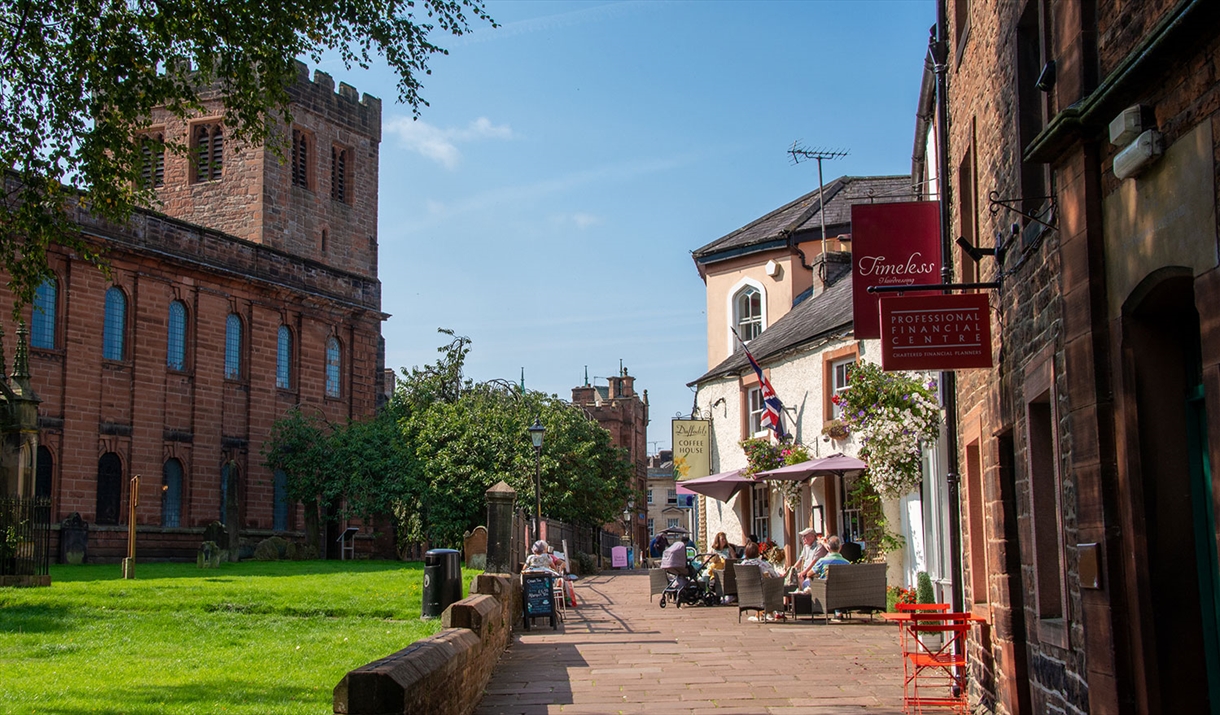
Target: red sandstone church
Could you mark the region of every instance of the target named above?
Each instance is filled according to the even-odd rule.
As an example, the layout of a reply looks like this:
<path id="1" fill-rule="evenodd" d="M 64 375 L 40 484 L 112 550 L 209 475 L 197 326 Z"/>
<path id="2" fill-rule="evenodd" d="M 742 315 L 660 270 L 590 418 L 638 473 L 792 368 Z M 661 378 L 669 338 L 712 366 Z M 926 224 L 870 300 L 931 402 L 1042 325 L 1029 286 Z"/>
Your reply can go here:
<path id="1" fill-rule="evenodd" d="M 142 476 L 136 520 L 143 556 L 193 556 L 205 525 L 224 518 L 225 484 L 236 484 L 241 535 L 254 539 L 302 528 L 298 508 L 285 500 L 283 479 L 262 466 L 261 448 L 273 422 L 296 404 L 336 422 L 372 414 L 380 396 L 384 361 L 380 283 L 377 276 L 377 200 L 381 102 L 316 71 L 311 82 L 303 64 L 292 96 L 289 156 L 283 161 L 266 148 L 239 145 L 228 138 L 218 97 L 206 105 L 216 113 L 182 122 L 167 115 L 155 115 L 149 133 L 190 146 L 189 155 L 149 153 L 145 180 L 154 184 L 161 202 L 156 211 L 138 212 L 127 226 L 108 225 L 83 214 L 78 221 L 86 237 L 104 249 L 111 277 L 64 250 L 51 255 L 54 278 L 44 283 L 24 317 L 30 328 L 30 380 L 40 400 L 36 492 L 51 498 L 54 523 L 77 511 L 90 524 L 89 559 L 124 556 L 130 477 Z M 0 302 L 6 335 L 15 335 L 6 296 Z"/>

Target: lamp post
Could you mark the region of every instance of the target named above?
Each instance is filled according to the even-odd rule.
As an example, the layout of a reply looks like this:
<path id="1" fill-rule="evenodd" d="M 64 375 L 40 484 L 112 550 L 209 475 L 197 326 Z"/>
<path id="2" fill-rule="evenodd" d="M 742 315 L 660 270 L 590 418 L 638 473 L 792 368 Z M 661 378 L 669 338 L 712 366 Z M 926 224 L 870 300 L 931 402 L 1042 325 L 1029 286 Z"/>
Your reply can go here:
<path id="1" fill-rule="evenodd" d="M 541 466 L 541 455 L 543 439 L 545 432 L 545 427 L 540 423 L 540 419 L 536 417 L 535 423 L 528 428 L 532 442 L 536 452 L 535 499 L 534 530 L 533 539 L 536 543 L 540 538 L 541 500 L 540 472 Z"/>

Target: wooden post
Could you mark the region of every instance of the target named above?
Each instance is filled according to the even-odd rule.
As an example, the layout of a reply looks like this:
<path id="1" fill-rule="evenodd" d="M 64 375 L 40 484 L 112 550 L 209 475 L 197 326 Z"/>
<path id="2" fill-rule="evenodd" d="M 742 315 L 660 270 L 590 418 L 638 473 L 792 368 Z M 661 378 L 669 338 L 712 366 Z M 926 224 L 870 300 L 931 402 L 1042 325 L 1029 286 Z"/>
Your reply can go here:
<path id="1" fill-rule="evenodd" d="M 139 475 L 135 475 L 130 479 L 128 538 L 128 550 L 127 557 L 123 560 L 122 575 L 124 579 L 134 579 L 136 536 L 136 511 L 139 500 Z"/>

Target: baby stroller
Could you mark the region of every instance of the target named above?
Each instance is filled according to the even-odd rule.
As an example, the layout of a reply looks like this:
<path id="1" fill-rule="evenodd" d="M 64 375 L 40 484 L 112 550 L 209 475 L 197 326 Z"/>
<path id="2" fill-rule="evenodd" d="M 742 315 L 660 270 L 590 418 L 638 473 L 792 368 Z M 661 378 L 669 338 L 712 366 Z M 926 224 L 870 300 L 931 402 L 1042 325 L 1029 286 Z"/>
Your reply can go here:
<path id="1" fill-rule="evenodd" d="M 719 600 L 707 575 L 707 565 L 714 554 L 703 554 L 687 561 L 687 574 L 668 572 L 668 585 L 659 598 L 659 606 L 664 609 L 671 600 L 679 608 L 683 605 L 715 605 Z"/>

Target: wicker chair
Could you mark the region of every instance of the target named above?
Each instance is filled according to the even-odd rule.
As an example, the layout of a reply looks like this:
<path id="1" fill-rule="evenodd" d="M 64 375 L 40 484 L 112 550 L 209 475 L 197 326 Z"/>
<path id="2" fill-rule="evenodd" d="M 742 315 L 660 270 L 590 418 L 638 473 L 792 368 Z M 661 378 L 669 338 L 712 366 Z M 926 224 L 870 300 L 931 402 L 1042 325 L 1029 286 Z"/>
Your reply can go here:
<path id="1" fill-rule="evenodd" d="M 655 568 L 649 569 L 650 589 L 650 603 L 653 597 L 662 594 L 665 590 L 668 584 L 668 580 L 667 575 L 664 569 Z"/>
<path id="2" fill-rule="evenodd" d="M 760 567 L 756 565 L 733 564 L 738 600 L 738 618 L 740 623 L 742 611 L 750 610 L 763 614 L 784 611 L 784 580 L 780 578 L 770 578 L 762 576 Z"/>
<path id="3" fill-rule="evenodd" d="M 730 596 L 737 597 L 737 587 L 735 575 L 734 566 L 738 561 L 738 559 L 725 559 L 725 568 L 720 572 L 722 581 L 722 596 Z"/>
<path id="4" fill-rule="evenodd" d="M 844 564 L 826 566 L 826 579 L 812 578 L 809 594 L 794 594 L 794 611 L 798 614 L 812 614 L 819 610 L 827 621 L 833 611 L 868 611 L 871 619 L 873 611 L 886 611 L 886 563 L 871 564 Z"/>

